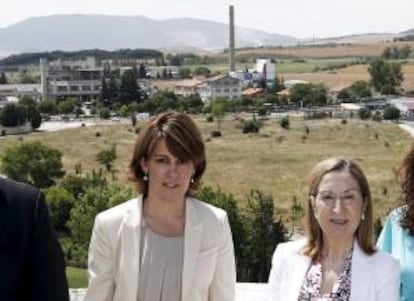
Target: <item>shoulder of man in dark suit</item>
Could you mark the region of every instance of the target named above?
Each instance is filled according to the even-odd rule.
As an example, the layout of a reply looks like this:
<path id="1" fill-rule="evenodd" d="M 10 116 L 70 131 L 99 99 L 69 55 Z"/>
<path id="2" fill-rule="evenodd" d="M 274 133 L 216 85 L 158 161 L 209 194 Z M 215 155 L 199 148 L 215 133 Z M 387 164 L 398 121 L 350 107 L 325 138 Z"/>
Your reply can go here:
<path id="1" fill-rule="evenodd" d="M 43 193 L 38 189 L 26 184 L 17 182 L 9 179 L 0 178 L 0 205 L 9 215 L 8 219 L 9 237 L 5 236 L 6 241 L 2 244 L 10 244 L 10 247 L 18 249 L 21 254 L 25 255 L 21 257 L 14 257 L 22 261 L 14 266 L 21 266 L 21 275 L 19 275 L 22 283 L 15 283 L 20 289 L 27 291 L 20 293 L 29 295 L 31 300 L 54 301 L 65 301 L 69 300 L 67 283 L 65 272 L 65 264 L 62 251 L 51 224 Z"/>

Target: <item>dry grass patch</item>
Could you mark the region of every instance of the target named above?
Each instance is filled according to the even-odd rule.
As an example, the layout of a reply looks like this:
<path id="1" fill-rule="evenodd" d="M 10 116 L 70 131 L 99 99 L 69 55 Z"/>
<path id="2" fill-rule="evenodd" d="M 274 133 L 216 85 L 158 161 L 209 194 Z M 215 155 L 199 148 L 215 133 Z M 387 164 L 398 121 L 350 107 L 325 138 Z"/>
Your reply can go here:
<path id="1" fill-rule="evenodd" d="M 279 120 L 267 120 L 258 135 L 243 135 L 240 129 L 236 129 L 236 122 L 230 116 L 222 124 L 222 137 L 212 139 L 206 143 L 208 158 L 207 169 L 203 184 L 221 188 L 224 192 L 232 193 L 242 201 L 251 189 L 257 189 L 272 195 L 280 212 L 287 212 L 295 196 L 301 202 L 305 202 L 307 193 L 307 176 L 312 166 L 322 159 L 334 156 L 351 157 L 358 161 L 366 173 L 370 181 L 378 214 L 384 215 L 390 208 L 395 206 L 398 193 L 395 172 L 411 142 L 411 138 L 394 123 L 350 120 L 344 126 L 340 120 L 323 120 L 305 121 L 300 118 L 290 118 L 291 130 L 285 130 L 280 127 Z M 0 139 L 0 154 L 8 146 L 21 142 L 20 137 L 25 141 L 40 140 L 45 144 L 62 151 L 65 171 L 74 173 L 75 164 L 81 164 L 84 172 L 100 167 L 94 157 L 102 149 L 113 143 L 117 145 L 117 158 L 114 165 L 120 183 L 127 183 L 127 171 L 136 137 L 131 126 L 119 124 L 111 125 L 86 127 L 49 133 L 34 133 L 30 135 L 5 137 Z M 195 117 L 206 140 L 212 131 L 217 129 L 216 123 L 207 123 L 204 117 Z M 309 126 L 310 134 L 306 136 L 305 125 Z M 95 132 L 101 132 L 100 138 L 95 136 Z"/>
<path id="2" fill-rule="evenodd" d="M 298 73 L 281 73 L 280 75 L 286 80 L 298 79 L 308 81 L 314 83 L 322 83 L 331 88 L 351 84 L 358 80 L 370 81 L 370 76 L 368 72 L 368 65 L 355 65 L 342 69 L 338 69 L 333 72 L 326 71 L 320 72 Z M 402 66 L 402 70 L 404 75 L 404 81 L 402 85 L 405 91 L 414 91 L 414 65 L 408 64 Z"/>

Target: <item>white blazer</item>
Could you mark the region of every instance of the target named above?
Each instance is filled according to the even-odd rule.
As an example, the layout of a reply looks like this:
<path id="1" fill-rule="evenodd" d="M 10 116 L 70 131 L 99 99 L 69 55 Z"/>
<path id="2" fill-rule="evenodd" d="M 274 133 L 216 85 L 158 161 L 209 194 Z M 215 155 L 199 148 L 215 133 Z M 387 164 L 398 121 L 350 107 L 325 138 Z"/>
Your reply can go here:
<path id="1" fill-rule="evenodd" d="M 350 301 L 399 301 L 400 271 L 398 262 L 386 253 L 379 251 L 370 256 L 366 255 L 360 248 L 355 240 L 352 257 L 351 284 L 351 290 Z M 311 261 L 310 257 L 300 254 L 300 251 L 306 241 L 302 239 L 297 241 L 279 244 L 276 249 L 273 256 L 271 269 L 268 282 L 268 300 L 279 301 L 297 301 L 303 281 Z"/>
<path id="2" fill-rule="evenodd" d="M 232 301 L 235 297 L 236 272 L 232 236 L 226 212 L 220 209 L 192 198 L 186 198 L 186 214 L 184 238 L 184 253 L 182 283 L 182 296 L 181 301 Z M 89 278 L 89 286 L 84 301 L 136 301 L 138 293 L 141 224 L 142 218 L 142 195 L 105 211 L 97 215 L 89 248 L 88 268 Z"/>

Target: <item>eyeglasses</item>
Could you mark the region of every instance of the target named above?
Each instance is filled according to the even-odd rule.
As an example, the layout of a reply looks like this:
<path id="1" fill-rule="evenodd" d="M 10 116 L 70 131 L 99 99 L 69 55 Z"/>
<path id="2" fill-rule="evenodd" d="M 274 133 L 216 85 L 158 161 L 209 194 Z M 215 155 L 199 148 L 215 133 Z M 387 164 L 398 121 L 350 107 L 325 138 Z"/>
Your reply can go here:
<path id="1" fill-rule="evenodd" d="M 348 206 L 348 205 L 352 205 L 358 202 L 358 200 L 361 200 L 362 198 L 361 194 L 357 191 L 350 191 L 338 196 L 338 195 L 329 192 L 319 192 L 316 197 L 318 200 L 328 205 L 334 205 L 337 199 L 338 200 L 339 200 L 341 204 Z"/>

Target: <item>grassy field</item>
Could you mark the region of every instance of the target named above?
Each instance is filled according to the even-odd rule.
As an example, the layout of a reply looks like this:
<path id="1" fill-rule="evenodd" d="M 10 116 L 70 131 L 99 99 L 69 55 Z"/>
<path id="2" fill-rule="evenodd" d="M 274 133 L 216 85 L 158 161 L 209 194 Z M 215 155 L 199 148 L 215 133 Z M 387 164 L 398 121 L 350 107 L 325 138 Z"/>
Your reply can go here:
<path id="1" fill-rule="evenodd" d="M 73 267 L 67 267 L 66 269 L 66 273 L 68 281 L 68 284 L 70 288 L 83 288 L 87 287 L 88 283 L 87 278 L 87 270 Z"/>
<path id="2" fill-rule="evenodd" d="M 347 124 L 342 124 L 340 120 L 324 120 L 306 121 L 301 118 L 291 118 L 291 130 L 285 130 L 280 127 L 277 120 L 267 120 L 259 135 L 245 135 L 236 127 L 238 123 L 233 116 L 229 116 L 222 124 L 223 138 L 209 139 L 210 132 L 216 128 L 216 123 L 207 123 L 204 118 L 198 117 L 197 121 L 207 142 L 208 165 L 203 184 L 220 188 L 224 191 L 234 194 L 242 202 L 251 189 L 259 189 L 273 197 L 280 214 L 286 213 L 294 198 L 304 202 L 306 198 L 307 182 L 307 175 L 312 166 L 321 159 L 333 156 L 344 156 L 356 159 L 367 173 L 372 187 L 377 215 L 383 215 L 394 205 L 397 198 L 397 185 L 395 179 L 395 171 L 413 139 L 393 123 L 349 120 Z M 14 136 L 1 138 L 0 155 L 7 146 L 31 140 L 40 140 L 47 145 L 62 150 L 64 167 L 67 172 L 74 172 L 75 164 L 81 164 L 84 172 L 100 166 L 95 160 L 96 152 L 113 143 L 117 145 L 117 157 L 115 164 L 118 180 L 126 184 L 128 166 L 136 136 L 129 125 L 118 124 L 112 125 L 80 128 L 48 133 L 35 133 L 24 136 Z M 310 134 L 306 135 L 305 126 L 309 126 Z M 100 132 L 100 137 L 95 136 L 96 132 Z"/>
<path id="3" fill-rule="evenodd" d="M 210 132 L 217 128 L 216 123 L 207 123 L 204 117 L 195 117 L 206 140 L 208 160 L 207 169 L 204 179 L 204 185 L 219 187 L 224 191 L 234 194 L 238 199 L 242 208 L 247 194 L 253 189 L 258 189 L 273 197 L 277 214 L 286 217 L 295 197 L 304 206 L 307 199 L 307 175 L 312 166 L 322 159 L 334 156 L 345 156 L 357 160 L 364 170 L 370 182 L 373 196 L 375 216 L 382 217 L 397 204 L 398 190 L 395 173 L 404 155 L 412 142 L 412 138 L 395 123 L 349 120 L 344 124 L 339 120 L 317 120 L 309 121 L 299 117 L 291 117 L 291 130 L 285 130 L 280 127 L 277 119 L 265 121 L 264 126 L 259 134 L 242 134 L 232 114 L 222 123 L 222 138 L 209 139 Z M 122 124 L 85 127 L 49 133 L 35 133 L 19 136 L 11 136 L 0 138 L 0 155 L 8 147 L 25 141 L 38 140 L 62 151 L 64 168 L 68 172 L 74 172 L 75 164 L 81 164 L 84 172 L 100 166 L 95 160 L 96 153 L 111 143 L 116 143 L 118 157 L 115 163 L 118 181 L 126 182 L 128 165 L 136 136 L 131 126 Z M 68 267 L 67 272 L 70 288 L 87 287 L 86 270 Z M 306 135 L 305 126 L 311 131 Z M 102 136 L 96 137 L 98 131 Z"/>
<path id="4" fill-rule="evenodd" d="M 358 80 L 370 81 L 370 76 L 368 72 L 368 65 L 355 65 L 342 69 L 338 69 L 334 71 L 312 72 L 280 72 L 279 76 L 281 76 L 286 80 L 296 79 L 305 80 L 314 83 L 324 83 L 327 87 L 333 88 L 344 85 L 351 84 Z M 402 86 L 405 91 L 414 91 L 414 64 L 406 64 L 402 66 L 402 70 L 404 75 L 404 80 Z M 279 65 L 275 66 L 278 67 Z"/>
<path id="5" fill-rule="evenodd" d="M 321 58 L 326 59 L 350 57 L 369 57 L 381 55 L 383 51 L 386 47 L 395 46 L 400 48 L 406 45 L 410 45 L 414 49 L 414 42 L 385 42 L 383 43 L 349 44 L 343 45 L 326 45 L 304 46 L 282 47 L 247 49 L 236 49 L 235 56 L 236 60 L 262 57 L 285 58 L 314 58 L 319 59 Z M 226 53 L 219 53 L 221 54 L 212 55 L 212 57 L 225 60 L 229 55 Z"/>

